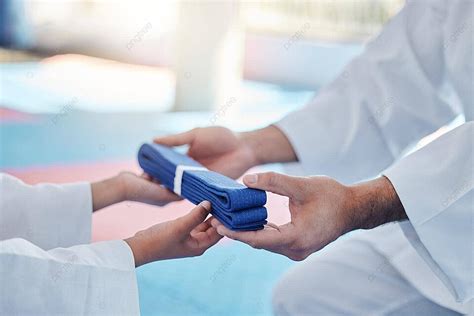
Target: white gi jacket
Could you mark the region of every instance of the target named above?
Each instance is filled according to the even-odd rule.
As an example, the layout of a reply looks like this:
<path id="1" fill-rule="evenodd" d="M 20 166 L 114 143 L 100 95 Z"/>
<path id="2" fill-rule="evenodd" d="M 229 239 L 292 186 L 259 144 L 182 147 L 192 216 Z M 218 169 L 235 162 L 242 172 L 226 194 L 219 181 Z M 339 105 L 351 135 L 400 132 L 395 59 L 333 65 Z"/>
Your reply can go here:
<path id="1" fill-rule="evenodd" d="M 92 201 L 90 184 L 84 183 L 61 185 L 43 184 L 30 186 L 11 176 L 0 173 L 0 315 L 139 315 L 138 295 L 133 254 L 127 244 L 120 240 L 100 242 L 90 244 L 91 230 Z"/>
<path id="2" fill-rule="evenodd" d="M 276 124 L 286 135 L 296 151 L 302 169 L 305 174 L 326 174 L 346 183 L 350 183 L 373 177 L 383 172 L 392 182 L 404 206 L 410 221 L 402 224 L 405 234 L 413 246 L 406 247 L 387 236 L 380 236 L 379 248 L 391 256 L 391 261 L 410 282 L 427 297 L 442 305 L 463 312 L 472 311 L 474 278 L 474 153 L 473 138 L 474 133 L 473 28 L 474 2 L 464 0 L 410 1 L 384 28 L 380 35 L 368 44 L 364 52 L 350 63 L 335 81 L 323 90 L 304 108 L 288 115 Z M 454 120 L 458 115 L 464 115 L 465 123 L 408 156 L 402 158 L 407 149 L 422 138 Z"/>

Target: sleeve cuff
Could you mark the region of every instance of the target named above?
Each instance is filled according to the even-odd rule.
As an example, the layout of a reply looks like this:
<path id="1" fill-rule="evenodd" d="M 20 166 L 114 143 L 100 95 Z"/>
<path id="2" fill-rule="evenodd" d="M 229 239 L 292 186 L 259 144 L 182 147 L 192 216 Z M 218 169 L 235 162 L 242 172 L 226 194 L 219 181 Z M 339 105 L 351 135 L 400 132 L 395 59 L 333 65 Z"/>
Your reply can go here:
<path id="1" fill-rule="evenodd" d="M 289 114 L 274 124 L 278 128 L 285 134 L 292 146 L 295 152 L 299 162 L 292 164 L 293 168 L 300 168 L 299 172 L 303 174 L 312 174 L 317 164 L 315 161 L 316 157 L 313 157 L 314 150 L 311 150 L 312 144 L 308 144 L 308 140 L 302 135 L 305 135 L 307 130 L 306 122 L 311 119 L 302 109 Z M 318 132 L 317 130 L 317 124 L 313 124 L 316 125 L 310 130 L 313 135 Z M 309 150 L 305 150 L 306 147 Z"/>
<path id="2" fill-rule="evenodd" d="M 419 194 L 424 194 L 423 181 L 412 179 L 413 172 L 405 172 L 403 168 L 400 168 L 399 163 L 398 163 L 388 169 L 383 173 L 390 181 L 398 195 L 412 226 L 417 226 L 427 220 L 429 215 L 425 212 L 415 211 L 413 210 L 421 209 Z"/>
<path id="3" fill-rule="evenodd" d="M 112 240 L 110 241 L 106 241 L 93 243 L 86 245 L 80 245 L 72 247 L 68 249 L 64 248 L 53 249 L 51 252 L 74 251 L 78 258 L 81 258 L 81 263 L 122 271 L 135 271 L 135 266 L 134 257 L 130 248 L 126 242 L 122 240 Z"/>

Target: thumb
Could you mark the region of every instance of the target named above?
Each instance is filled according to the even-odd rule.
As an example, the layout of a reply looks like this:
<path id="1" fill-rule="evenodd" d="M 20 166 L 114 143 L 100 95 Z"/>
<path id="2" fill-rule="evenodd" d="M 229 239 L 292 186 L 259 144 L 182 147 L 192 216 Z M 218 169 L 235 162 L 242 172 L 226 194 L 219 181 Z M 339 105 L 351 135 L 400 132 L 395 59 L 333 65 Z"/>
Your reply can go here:
<path id="1" fill-rule="evenodd" d="M 191 232 L 194 228 L 204 221 L 210 212 L 211 208 L 211 205 L 209 201 L 203 201 L 194 208 L 191 212 L 184 216 L 176 220 L 180 223 L 177 226 L 181 233 L 187 233 Z"/>
<path id="2" fill-rule="evenodd" d="M 244 176 L 243 180 L 246 185 L 251 188 L 254 188 L 272 192 L 274 193 L 292 198 L 294 197 L 297 189 L 297 178 L 273 172 L 266 172 L 268 173 L 251 174 Z"/>
<path id="3" fill-rule="evenodd" d="M 196 131 L 196 129 L 193 129 L 182 133 L 155 138 L 154 141 L 155 143 L 168 146 L 179 146 L 189 144 L 195 139 Z"/>

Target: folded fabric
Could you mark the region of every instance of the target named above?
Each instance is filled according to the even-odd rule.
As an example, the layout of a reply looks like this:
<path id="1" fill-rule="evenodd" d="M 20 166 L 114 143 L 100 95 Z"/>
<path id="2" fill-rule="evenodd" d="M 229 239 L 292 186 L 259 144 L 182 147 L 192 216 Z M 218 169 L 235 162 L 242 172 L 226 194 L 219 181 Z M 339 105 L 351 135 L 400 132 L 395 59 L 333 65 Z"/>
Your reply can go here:
<path id="1" fill-rule="evenodd" d="M 261 230 L 266 223 L 267 211 L 264 206 L 266 202 L 266 191 L 248 188 L 232 179 L 216 172 L 208 170 L 199 163 L 188 156 L 181 154 L 166 146 L 155 144 L 142 144 L 138 154 L 138 161 L 143 170 L 148 174 L 157 179 L 166 187 L 192 202 L 197 204 L 205 200 L 210 201 L 212 206 L 211 213 L 227 227 L 234 230 Z"/>

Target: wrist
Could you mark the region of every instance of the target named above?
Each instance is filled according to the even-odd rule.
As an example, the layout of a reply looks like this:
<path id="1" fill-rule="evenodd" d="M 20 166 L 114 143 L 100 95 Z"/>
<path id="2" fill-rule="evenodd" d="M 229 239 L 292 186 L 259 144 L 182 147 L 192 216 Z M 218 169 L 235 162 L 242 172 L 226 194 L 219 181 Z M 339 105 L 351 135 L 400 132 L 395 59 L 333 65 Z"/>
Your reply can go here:
<path id="1" fill-rule="evenodd" d="M 245 155 L 247 164 L 247 169 L 263 164 L 265 164 L 259 152 L 259 144 L 258 135 L 257 131 L 251 131 L 247 132 L 242 132 L 237 135 L 241 143 L 242 149 Z"/>
<path id="2" fill-rule="evenodd" d="M 388 178 L 383 176 L 372 180 L 353 185 L 348 187 L 350 196 L 348 205 L 346 208 L 346 217 L 349 219 L 348 230 L 365 229 L 371 229 L 386 223 L 403 220 L 407 219 L 406 213 L 396 192 Z"/>
<path id="3" fill-rule="evenodd" d="M 123 184 L 120 176 L 116 176 L 111 178 L 97 182 L 91 183 L 91 187 L 93 202 L 93 212 L 103 208 L 113 204 L 121 202 L 125 199 L 124 194 Z"/>
<path id="4" fill-rule="evenodd" d="M 140 244 L 134 236 L 123 240 L 127 243 L 131 250 L 134 258 L 135 266 L 136 267 L 138 267 L 144 264 L 146 264 L 145 263 L 140 245 Z"/>
<path id="5" fill-rule="evenodd" d="M 126 172 L 122 172 L 116 176 L 111 179 L 114 179 L 114 190 L 116 193 L 117 198 L 118 202 L 120 202 L 125 201 L 130 199 L 129 189 L 127 179 Z"/>
<path id="6" fill-rule="evenodd" d="M 148 230 L 144 230 L 136 233 L 135 235 L 124 240 L 129 246 L 131 248 L 134 258 L 135 264 L 135 268 L 148 263 L 152 261 L 149 254 L 148 250 L 152 248 L 148 244 L 148 239 L 147 237 L 149 234 Z"/>
<path id="7" fill-rule="evenodd" d="M 284 133 L 277 127 L 272 125 L 271 125 L 261 129 L 253 131 L 240 133 L 239 137 L 244 147 L 249 151 L 251 167 L 269 163 L 280 163 L 297 161 L 297 156 L 290 142 Z"/>

